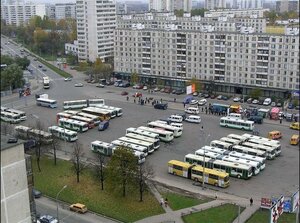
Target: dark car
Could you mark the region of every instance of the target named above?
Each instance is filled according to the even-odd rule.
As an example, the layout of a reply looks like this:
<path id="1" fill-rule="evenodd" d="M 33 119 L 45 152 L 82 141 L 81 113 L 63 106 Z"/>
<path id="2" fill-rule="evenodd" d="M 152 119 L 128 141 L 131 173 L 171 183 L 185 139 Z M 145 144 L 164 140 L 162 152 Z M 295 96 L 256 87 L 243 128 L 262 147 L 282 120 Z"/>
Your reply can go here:
<path id="1" fill-rule="evenodd" d="M 122 90 L 121 95 L 124 96 L 128 95 L 128 92 L 127 91 L 123 91 Z"/>
<path id="2" fill-rule="evenodd" d="M 211 96 L 208 94 L 203 94 L 204 99 L 205 98 L 209 98 Z"/>
<path id="3" fill-rule="evenodd" d="M 263 123 L 263 117 L 258 115 L 259 116 L 251 116 L 247 119 L 250 121 L 254 121 L 254 123 L 261 124 Z"/>
<path id="4" fill-rule="evenodd" d="M 154 105 L 155 110 L 156 109 L 159 109 L 166 110 L 168 106 L 168 104 L 166 103 L 158 103 Z"/>
<path id="5" fill-rule="evenodd" d="M 99 131 L 103 131 L 109 127 L 109 121 L 103 121 L 99 123 L 98 129 Z"/>
<path id="6" fill-rule="evenodd" d="M 293 109 L 294 107 L 293 103 L 289 103 L 288 105 L 288 109 Z"/>
<path id="7" fill-rule="evenodd" d="M 38 65 L 39 69 L 40 68 L 44 67 L 42 65 Z"/>
<path id="8" fill-rule="evenodd" d="M 178 90 L 173 89 L 175 90 L 171 90 L 173 91 L 170 93 L 175 94 L 176 94 L 176 91 Z"/>
<path id="9" fill-rule="evenodd" d="M 165 88 L 164 91 L 164 93 L 171 93 L 172 91 L 172 89 L 170 88 Z"/>
<path id="10" fill-rule="evenodd" d="M 130 87 L 130 83 L 128 82 L 126 83 L 122 83 L 122 87 L 127 88 L 125 87 Z"/>
<path id="11" fill-rule="evenodd" d="M 33 193 L 34 198 L 40 198 L 42 195 L 43 194 L 39 191 L 33 188 L 32 191 L 32 195 Z"/>
<path id="12" fill-rule="evenodd" d="M 18 139 L 13 137 L 12 137 L 8 139 L 7 142 L 8 143 L 17 143 L 18 141 Z"/>
<path id="13" fill-rule="evenodd" d="M 175 91 L 175 94 L 180 95 L 184 93 L 185 92 L 181 89 L 179 89 Z"/>
<path id="14" fill-rule="evenodd" d="M 42 71 L 46 72 L 48 70 L 45 68 L 43 68 Z"/>
<path id="15" fill-rule="evenodd" d="M 42 223 L 58 223 L 58 220 L 52 216 L 50 215 L 45 215 L 41 217 L 40 216 L 39 222 Z"/>

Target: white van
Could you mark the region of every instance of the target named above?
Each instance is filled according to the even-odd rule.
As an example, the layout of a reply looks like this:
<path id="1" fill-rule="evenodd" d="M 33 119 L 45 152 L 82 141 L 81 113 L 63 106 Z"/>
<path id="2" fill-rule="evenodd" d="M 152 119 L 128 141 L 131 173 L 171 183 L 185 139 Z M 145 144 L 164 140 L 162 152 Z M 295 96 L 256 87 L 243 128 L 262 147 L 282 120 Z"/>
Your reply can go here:
<path id="1" fill-rule="evenodd" d="M 195 107 L 189 107 L 185 109 L 185 112 L 189 114 L 199 114 L 199 108 Z"/>
<path id="2" fill-rule="evenodd" d="M 183 124 L 181 123 L 177 123 L 173 122 L 169 124 L 172 126 L 177 127 L 181 129 L 182 131 L 183 129 Z"/>
<path id="3" fill-rule="evenodd" d="M 193 123 L 197 123 L 197 124 L 201 123 L 201 119 L 200 116 L 192 115 L 188 116 L 185 120 L 185 121 Z"/>
<path id="4" fill-rule="evenodd" d="M 271 98 L 266 98 L 263 103 L 263 105 L 266 105 L 267 106 L 271 104 L 272 102 Z"/>
<path id="5" fill-rule="evenodd" d="M 183 120 L 182 116 L 176 115 L 172 115 L 167 119 L 172 122 L 176 122 L 181 123 Z"/>
<path id="6" fill-rule="evenodd" d="M 238 113 L 228 113 L 230 114 L 226 117 L 230 117 L 238 119 L 242 119 L 242 115 Z"/>

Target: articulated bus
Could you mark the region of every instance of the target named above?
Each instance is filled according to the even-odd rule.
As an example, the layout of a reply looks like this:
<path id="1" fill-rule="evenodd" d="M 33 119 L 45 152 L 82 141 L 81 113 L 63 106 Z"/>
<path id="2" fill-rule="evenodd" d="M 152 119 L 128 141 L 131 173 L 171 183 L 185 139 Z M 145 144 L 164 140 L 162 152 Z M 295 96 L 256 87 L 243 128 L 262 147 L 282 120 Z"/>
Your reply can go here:
<path id="1" fill-rule="evenodd" d="M 73 115 L 77 115 L 79 112 L 80 111 L 70 110 L 66 110 L 63 112 L 69 114 L 73 116 Z"/>
<path id="2" fill-rule="evenodd" d="M 234 151 L 247 154 L 250 155 L 256 156 L 258 157 L 265 158 L 267 157 L 267 153 L 264 151 L 260 150 L 247 147 L 246 147 L 239 145 L 235 145 L 230 148 L 231 151 Z"/>
<path id="3" fill-rule="evenodd" d="M 201 149 L 207 151 L 217 153 L 222 155 L 226 155 L 229 154 L 230 150 L 229 152 L 228 150 L 217 147 L 209 146 L 204 146 L 202 147 L 201 148 Z"/>
<path id="4" fill-rule="evenodd" d="M 238 152 L 236 151 L 232 151 L 227 155 L 234 157 L 240 158 L 252 161 L 255 161 L 260 163 L 260 170 L 264 170 L 265 168 L 265 164 L 266 158 L 252 155 L 247 154 Z"/>
<path id="5" fill-rule="evenodd" d="M 175 160 L 170 160 L 168 163 L 168 173 L 178 176 L 193 180 L 197 182 L 203 182 L 203 174 L 204 176 L 204 183 L 219 187 L 224 188 L 228 187 L 230 184 L 229 178 L 229 174 L 225 172 L 207 168 L 203 168 L 202 166 L 196 165 L 192 165 L 188 163 Z"/>
<path id="6" fill-rule="evenodd" d="M 141 140 L 135 138 L 127 137 L 123 136 L 125 137 L 122 137 L 118 138 L 118 140 L 133 144 L 139 145 L 147 148 L 147 153 L 150 154 L 154 152 L 154 143 L 152 142 L 145 141 L 141 139 Z"/>
<path id="7" fill-rule="evenodd" d="M 14 123 L 14 124 L 17 123 L 21 122 L 21 120 L 20 115 L 11 113 L 10 112 L 2 111 L 1 112 L 1 120 L 5 122 Z"/>
<path id="8" fill-rule="evenodd" d="M 116 146 L 110 143 L 108 143 L 101 141 L 95 140 L 97 141 L 91 142 L 91 150 L 94 152 L 99 153 L 105 156 L 111 156 L 115 150 L 116 148 L 117 150 L 118 146 Z M 144 153 L 138 151 L 132 150 L 131 150 L 136 157 L 137 157 L 139 165 L 140 164 L 144 162 L 145 162 L 145 157 Z"/>
<path id="9" fill-rule="evenodd" d="M 219 142 L 220 141 L 231 144 L 232 145 L 238 145 L 240 142 L 240 140 L 238 140 L 231 138 L 225 137 L 224 137 L 220 138 Z"/>
<path id="10" fill-rule="evenodd" d="M 177 127 L 166 124 L 165 124 L 158 122 L 152 121 L 154 122 L 149 122 L 147 125 L 152 128 L 157 128 L 172 132 L 173 132 L 174 137 L 180 137 L 182 134 L 182 129 L 181 129 Z"/>
<path id="11" fill-rule="evenodd" d="M 128 143 L 123 141 L 117 140 L 115 140 L 111 142 L 113 145 L 117 146 L 121 146 L 126 147 L 135 151 L 136 151 L 140 152 L 144 154 L 144 156 L 145 158 L 148 154 L 148 149 L 146 147 L 137 145 L 136 144 Z"/>
<path id="12" fill-rule="evenodd" d="M 42 143 L 46 144 L 48 144 L 52 143 L 53 139 L 52 138 L 52 134 L 49 133 L 41 130 L 33 129 L 29 127 L 20 125 L 16 126 L 15 127 L 15 131 L 17 132 L 18 136 L 19 137 L 26 140 L 27 139 L 31 139 L 31 138 L 35 139 L 39 141 L 39 139 Z"/>
<path id="13" fill-rule="evenodd" d="M 29 138 L 29 134 L 28 133 L 31 128 L 26 126 L 18 125 L 19 126 L 15 126 L 15 128 L 14 128 L 19 138 L 23 139 L 27 139 Z"/>
<path id="14" fill-rule="evenodd" d="M 39 106 L 47 107 L 52 108 L 56 108 L 57 106 L 57 101 L 52 99 L 41 98 L 37 98 L 36 100 L 36 104 Z"/>
<path id="15" fill-rule="evenodd" d="M 99 117 L 94 115 L 82 112 L 80 112 L 75 115 L 79 116 L 91 119 L 93 120 L 95 126 L 98 126 L 100 122 L 100 121 Z"/>
<path id="16" fill-rule="evenodd" d="M 22 111 L 10 108 L 8 108 L 4 111 L 19 115 L 20 116 L 20 120 L 23 121 L 25 121 L 27 119 L 26 114 L 24 111 Z"/>
<path id="17" fill-rule="evenodd" d="M 233 144 L 229 143 L 223 141 L 217 140 L 213 140 L 212 142 L 211 140 L 210 146 L 219 148 L 229 150 L 232 145 Z"/>
<path id="18" fill-rule="evenodd" d="M 153 143 L 153 149 L 155 150 L 159 148 L 160 144 L 159 145 L 159 140 L 149 137 L 138 134 L 132 133 L 128 133 L 124 136 L 131 138 L 147 142 L 152 143 Z"/>
<path id="19" fill-rule="evenodd" d="M 95 127 L 95 124 L 93 119 L 80 116 L 76 115 L 73 115 L 71 118 L 71 119 L 86 123 L 87 123 L 88 128 L 91 129 Z"/>
<path id="20" fill-rule="evenodd" d="M 73 115 L 63 112 L 59 112 L 58 114 L 57 112 L 56 119 L 56 123 L 58 123 L 59 119 L 64 118 L 71 118 L 72 116 Z"/>
<path id="21" fill-rule="evenodd" d="M 229 138 L 231 138 L 237 140 L 241 141 L 239 142 L 241 143 L 243 142 L 248 138 L 240 135 L 234 134 L 230 134 L 226 137 Z"/>
<path id="22" fill-rule="evenodd" d="M 174 138 L 173 132 L 167 131 L 160 129 L 152 128 L 143 126 L 139 126 L 141 127 L 138 127 L 138 129 L 154 133 L 159 135 L 160 140 L 166 142 L 171 142 Z"/>
<path id="23" fill-rule="evenodd" d="M 83 109 L 82 108 L 82 112 L 90 114 L 97 116 L 98 116 L 101 121 L 108 120 L 110 120 L 110 112 L 107 111 L 99 108 L 93 107 L 88 107 Z"/>
<path id="24" fill-rule="evenodd" d="M 48 131 L 55 136 L 63 140 L 65 140 L 69 142 L 73 142 L 77 140 L 77 132 L 69 130 L 56 126 L 50 126 L 49 128 L 48 126 Z"/>
<path id="25" fill-rule="evenodd" d="M 202 156 L 191 154 L 187 154 L 185 157 L 184 161 L 189 163 L 192 164 L 197 164 L 211 169 L 215 169 L 229 173 L 230 176 L 243 179 L 250 179 L 253 175 L 252 171 L 252 167 L 248 165 L 236 163 L 234 163 L 222 160 L 207 159 Z"/>
<path id="26" fill-rule="evenodd" d="M 117 117 L 119 117 L 123 115 L 122 108 L 115 107 L 106 105 L 102 104 L 104 105 L 95 105 L 95 107 L 96 107 L 108 110 L 113 112 L 113 114 Z"/>
<path id="27" fill-rule="evenodd" d="M 126 134 L 130 133 L 137 134 L 143 136 L 145 136 L 154 140 L 154 149 L 157 150 L 160 146 L 160 142 L 159 144 L 160 138 L 159 140 L 159 135 L 155 133 L 146 131 L 139 129 L 131 127 L 126 129 Z"/>
<path id="28" fill-rule="evenodd" d="M 241 145 L 241 146 L 248 147 L 254 149 L 256 149 L 266 152 L 267 156 L 267 160 L 268 159 L 270 160 L 275 159 L 276 154 L 275 152 L 275 148 L 270 147 L 259 144 L 247 142 L 243 142 Z"/>
<path id="29" fill-rule="evenodd" d="M 86 132 L 88 129 L 88 124 L 85 122 L 80 121 L 72 119 L 68 119 L 63 118 L 59 119 L 59 126 L 65 128 L 78 132 Z"/>
<path id="30" fill-rule="evenodd" d="M 240 119 L 229 117 L 224 117 L 220 118 L 220 126 L 232 128 L 236 128 L 238 129 L 252 131 L 254 127 L 254 122 L 252 121 L 246 121 L 242 119 Z"/>
<path id="31" fill-rule="evenodd" d="M 80 109 L 88 107 L 87 100 L 74 100 L 72 101 L 64 101 L 63 103 L 63 107 L 65 110 L 70 109 Z"/>

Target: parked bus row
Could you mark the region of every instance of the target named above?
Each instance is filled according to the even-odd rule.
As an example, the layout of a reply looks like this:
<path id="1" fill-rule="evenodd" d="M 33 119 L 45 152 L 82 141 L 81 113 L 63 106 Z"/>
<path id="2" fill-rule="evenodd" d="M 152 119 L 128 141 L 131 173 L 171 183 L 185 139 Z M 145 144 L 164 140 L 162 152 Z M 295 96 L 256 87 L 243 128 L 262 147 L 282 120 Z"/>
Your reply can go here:
<path id="1" fill-rule="evenodd" d="M 32 128 L 25 126 L 19 125 L 14 127 L 17 134 L 18 138 L 25 139 L 34 139 L 38 141 L 40 141 L 45 144 L 49 144 L 52 143 L 52 134 L 48 132 L 45 131 Z"/>
<path id="2" fill-rule="evenodd" d="M 103 99 L 83 99 L 85 100 L 80 100 L 64 101 L 63 103 L 63 107 L 65 110 L 72 109 L 80 109 L 92 106 L 99 105 L 103 105 L 105 104 L 105 100 Z"/>
<path id="3" fill-rule="evenodd" d="M 2 107 L 1 105 L 1 120 L 5 122 L 16 124 L 16 123 L 20 123 L 21 121 L 25 121 L 27 119 L 26 114 L 25 112 L 18 110 L 10 108 Z"/>

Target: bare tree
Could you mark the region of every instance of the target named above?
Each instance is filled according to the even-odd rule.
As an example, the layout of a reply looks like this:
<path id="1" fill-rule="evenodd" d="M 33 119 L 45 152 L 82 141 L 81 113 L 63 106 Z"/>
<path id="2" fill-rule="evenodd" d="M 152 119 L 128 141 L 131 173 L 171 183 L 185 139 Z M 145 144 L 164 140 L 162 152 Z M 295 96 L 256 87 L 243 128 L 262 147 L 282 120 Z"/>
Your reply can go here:
<path id="1" fill-rule="evenodd" d="M 154 177 L 154 171 L 151 165 L 147 163 L 143 163 L 139 165 L 138 166 L 136 176 L 137 182 L 138 182 L 140 197 L 140 202 L 144 201 L 143 200 L 143 194 L 146 188 L 146 181 Z"/>
<path id="2" fill-rule="evenodd" d="M 4 135 L 8 135 L 13 133 L 13 125 L 9 124 L 10 123 L 2 122 L 1 120 L 1 134 Z"/>
<path id="3" fill-rule="evenodd" d="M 77 177 L 77 183 L 79 183 L 80 179 L 80 173 L 84 170 L 86 166 L 83 162 L 82 157 L 84 156 L 83 149 L 81 144 L 77 142 L 76 141 L 73 145 L 74 150 L 73 153 L 72 161 L 74 165 L 74 169 Z"/>
<path id="4" fill-rule="evenodd" d="M 51 144 L 53 151 L 54 165 L 58 164 L 57 163 L 57 159 L 56 152 L 58 148 L 59 148 L 61 144 L 61 140 L 60 139 L 56 137 L 52 134 L 52 140 Z"/>
<path id="5" fill-rule="evenodd" d="M 40 160 L 41 154 L 42 145 L 44 145 L 43 140 L 43 138 L 41 134 L 37 134 L 39 135 L 34 139 L 36 140 L 36 144 L 37 146 L 35 147 L 36 159 L 39 172 L 41 172 L 40 164 Z M 39 120 L 41 119 L 37 119 L 34 125 L 34 128 L 39 131 L 43 131 L 44 127 L 41 121 Z"/>
<path id="6" fill-rule="evenodd" d="M 97 163 L 95 163 L 97 176 L 100 178 L 101 186 L 101 190 L 104 190 L 105 171 L 104 170 L 107 160 L 107 157 L 106 157 L 102 154 L 101 153 L 97 153 Z"/>

